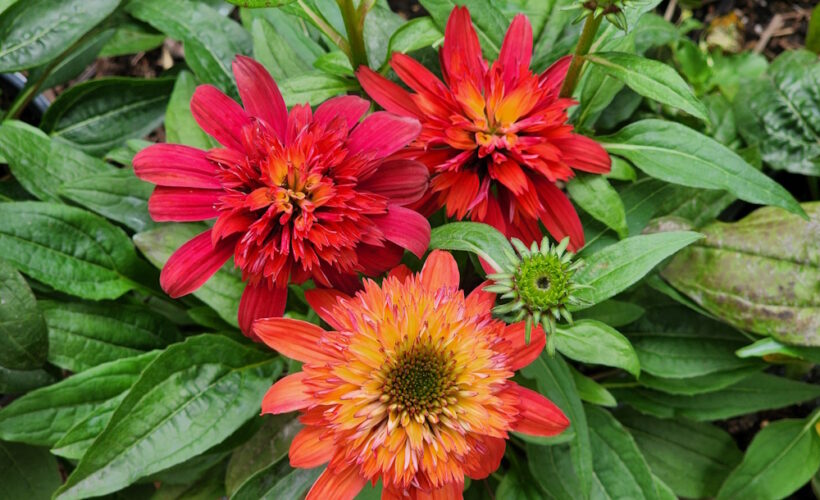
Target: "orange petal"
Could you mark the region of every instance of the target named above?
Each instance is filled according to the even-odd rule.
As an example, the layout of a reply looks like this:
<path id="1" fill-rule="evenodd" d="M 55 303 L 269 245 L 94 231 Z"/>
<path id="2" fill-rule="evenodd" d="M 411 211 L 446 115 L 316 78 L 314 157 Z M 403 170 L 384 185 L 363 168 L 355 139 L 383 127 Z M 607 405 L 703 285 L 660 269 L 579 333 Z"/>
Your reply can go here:
<path id="1" fill-rule="evenodd" d="M 314 311 L 318 314 L 320 318 L 326 322 L 332 327 L 337 330 L 343 329 L 343 325 L 339 323 L 333 313 L 333 311 L 337 304 L 339 298 L 345 298 L 349 299 L 350 297 L 344 293 L 333 289 L 316 288 L 305 292 L 305 297 L 308 303 Z"/>
<path id="2" fill-rule="evenodd" d="M 482 283 L 471 292 L 466 299 L 466 305 L 468 309 L 477 313 L 489 313 L 495 302 L 497 294 L 485 291 L 484 287 L 493 283 L 492 281 L 488 280 Z"/>
<path id="3" fill-rule="evenodd" d="M 446 287 L 451 288 L 457 288 L 459 284 L 459 271 L 455 260 L 452 255 L 448 252 L 440 250 L 435 250 L 428 256 L 421 272 L 421 280 L 424 285 L 429 288 L 435 290 Z"/>
<path id="4" fill-rule="evenodd" d="M 504 332 L 504 337 L 509 343 L 506 347 L 510 356 L 511 370 L 518 370 L 532 363 L 540 354 L 544 349 L 546 342 L 545 333 L 540 326 L 533 326 L 531 330 L 531 336 L 529 344 L 526 343 L 526 323 L 523 321 L 505 327 Z"/>
<path id="5" fill-rule="evenodd" d="M 506 440 L 502 438 L 488 437 L 484 437 L 478 444 L 480 448 L 487 448 L 474 460 L 467 463 L 463 472 L 472 479 L 480 480 L 485 478 L 498 469 L 506 447 Z"/>
<path id="6" fill-rule="evenodd" d="M 333 438 L 327 437 L 321 440 L 321 436 L 324 431 L 320 427 L 309 426 L 302 429 L 293 439 L 289 451 L 289 457 L 291 466 L 297 468 L 313 468 L 326 463 L 330 460 L 335 449 Z"/>
<path id="7" fill-rule="evenodd" d="M 570 422 L 560 408 L 559 408 L 547 398 L 536 392 L 512 383 L 509 390 L 516 391 L 519 398 L 519 417 L 512 430 L 532 435 L 548 437 L 558 435 L 569 426 Z"/>
<path id="8" fill-rule="evenodd" d="M 272 413 L 277 414 L 285 413 L 301 409 L 306 407 L 312 402 L 312 397 L 306 392 L 306 388 L 303 382 L 308 376 L 303 372 L 299 372 L 282 378 L 278 381 L 268 390 L 263 399 L 262 404 L 262 414 Z"/>
<path id="9" fill-rule="evenodd" d="M 431 491 L 427 492 L 420 490 L 415 490 L 415 500 L 455 500 L 462 499 L 464 486 L 462 482 L 451 482 Z"/>
<path id="10" fill-rule="evenodd" d="M 317 480 L 307 495 L 306 500 L 353 500 L 368 481 L 360 475 L 357 466 L 352 466 L 345 469 L 339 470 L 326 469 Z"/>
<path id="11" fill-rule="evenodd" d="M 287 357 L 305 363 L 312 363 L 323 364 L 335 360 L 335 358 L 323 351 L 321 340 L 325 330 L 313 324 L 303 321 L 286 318 L 263 318 L 253 323 L 253 332 L 265 344 Z"/>

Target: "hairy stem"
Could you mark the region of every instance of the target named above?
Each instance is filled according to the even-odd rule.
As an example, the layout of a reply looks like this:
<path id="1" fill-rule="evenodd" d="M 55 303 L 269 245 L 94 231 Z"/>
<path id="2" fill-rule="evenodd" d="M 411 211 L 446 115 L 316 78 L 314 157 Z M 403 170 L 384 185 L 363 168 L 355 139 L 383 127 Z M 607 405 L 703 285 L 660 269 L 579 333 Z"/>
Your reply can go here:
<path id="1" fill-rule="evenodd" d="M 597 32 L 604 16 L 596 16 L 594 12 L 590 12 L 586 20 L 574 54 L 560 93 L 561 98 L 568 98 L 572 96 L 580 78 L 582 68 L 585 61 L 585 57 L 593 43 Z"/>

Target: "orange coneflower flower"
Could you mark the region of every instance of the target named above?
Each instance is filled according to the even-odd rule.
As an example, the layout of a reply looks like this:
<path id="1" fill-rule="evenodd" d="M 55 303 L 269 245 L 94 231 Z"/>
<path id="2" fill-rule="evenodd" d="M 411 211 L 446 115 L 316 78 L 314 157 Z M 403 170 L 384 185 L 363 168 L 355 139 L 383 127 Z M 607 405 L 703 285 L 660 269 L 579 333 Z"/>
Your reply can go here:
<path id="1" fill-rule="evenodd" d="M 284 312 L 288 283 L 312 279 L 321 286 L 356 289 L 359 273 L 375 276 L 398 264 L 406 248 L 421 257 L 429 244 L 430 225 L 424 216 L 405 207 L 422 197 L 429 184 L 426 166 L 411 160 L 389 158 L 417 136 L 421 127 L 416 120 L 379 111 L 365 117 L 371 103 L 355 96 L 333 97 L 312 110 L 309 105 L 297 105 L 288 110 L 275 81 L 260 63 L 239 55 L 232 65 L 244 108 L 211 85 L 198 86 L 191 101 L 192 114 L 202 128 L 223 146 L 206 151 L 178 144 L 155 144 L 141 151 L 133 160 L 136 176 L 158 185 L 148 203 L 153 220 L 182 222 L 215 219 L 214 226 L 183 245 L 170 258 L 161 272 L 161 285 L 168 294 L 177 298 L 199 289 L 231 256 L 247 284 L 239 304 L 238 321 L 243 333 L 250 336 L 253 319 L 280 315 Z"/>
<path id="2" fill-rule="evenodd" d="M 309 493 L 308 500 L 352 499 L 368 481 L 383 481 L 383 499 L 461 498 L 465 475 L 475 479 L 485 478 L 499 466 L 510 430 L 547 437 L 561 433 L 570 424 L 561 410 L 546 398 L 509 380 L 515 371 L 531 363 L 543 350 L 546 336 L 541 328 L 534 329 L 530 344 L 525 343 L 525 323 L 506 325 L 490 316 L 495 295 L 479 289 L 467 296 L 458 288 L 459 272 L 451 254 L 434 250 L 420 274 L 411 274 L 404 268 L 395 269 L 380 285 L 369 279 L 354 297 L 326 290 L 308 292 L 308 301 L 334 331 L 326 331 L 312 323 L 282 318 L 261 319 L 254 324 L 254 331 L 266 344 L 289 357 L 304 363 L 303 370 L 277 381 L 263 399 L 262 413 L 302 412 L 301 421 L 305 426 L 292 442 L 289 454 L 293 467 L 310 468 L 329 463 Z"/>
<path id="3" fill-rule="evenodd" d="M 574 100 L 558 98 L 571 58 L 566 56 L 539 75 L 529 69 L 532 53 L 532 28 L 526 15 L 517 14 L 508 30 L 498 59 L 490 65 L 484 58 L 467 7 L 455 7 L 448 21 L 440 56 L 443 81 L 417 61 L 401 53 L 392 55 L 391 66 L 399 77 L 414 93 L 409 92 L 366 67 L 358 68 L 357 76 L 364 90 L 387 111 L 419 119 L 423 127 L 420 135 L 403 154 L 426 163 L 433 176 L 430 196 L 425 201 L 425 209 L 446 206 L 447 215 L 489 223 L 509 237 L 516 237 L 528 244 L 542 239 L 539 220 L 557 241 L 570 236 L 570 250 L 578 250 L 584 243 L 581 223 L 571 203 L 555 183 L 570 179 L 576 170 L 606 174 L 610 169 L 610 158 L 602 147 L 591 139 L 575 133 L 568 121 L 567 108 L 575 104 Z"/>

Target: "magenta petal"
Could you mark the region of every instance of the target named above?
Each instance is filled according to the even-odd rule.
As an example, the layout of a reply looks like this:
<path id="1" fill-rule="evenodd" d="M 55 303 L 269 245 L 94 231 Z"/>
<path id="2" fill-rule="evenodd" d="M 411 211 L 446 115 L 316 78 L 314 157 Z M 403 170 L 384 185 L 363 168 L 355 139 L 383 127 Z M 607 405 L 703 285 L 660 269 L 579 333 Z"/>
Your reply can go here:
<path id="1" fill-rule="evenodd" d="M 354 96 L 339 96 L 330 99 L 318 106 L 313 117 L 314 121 L 322 123 L 326 125 L 337 116 L 341 116 L 345 118 L 348 128 L 352 128 L 369 109 L 370 104 L 367 100 Z"/>
<path id="2" fill-rule="evenodd" d="M 255 341 L 260 341 L 258 337 L 252 332 L 252 325 L 257 319 L 273 317 L 281 317 L 284 312 L 287 300 L 288 288 L 269 288 L 265 282 L 254 285 L 248 284 L 244 290 L 240 301 L 238 313 L 238 321 L 240 328 L 244 335 Z"/>
<path id="3" fill-rule="evenodd" d="M 211 85 L 201 85 L 195 90 L 190 105 L 193 116 L 202 129 L 224 146 L 239 151 L 244 151 L 241 140 L 243 126 L 251 123 L 251 119 L 241 106 Z"/>
<path id="4" fill-rule="evenodd" d="M 370 216 L 384 235 L 386 239 L 410 251 L 421 259 L 429 246 L 431 229 L 427 219 L 415 211 L 391 204 L 386 215 Z"/>
<path id="5" fill-rule="evenodd" d="M 216 245 L 212 245 L 211 231 L 210 229 L 193 238 L 173 253 L 163 268 L 160 277 L 160 284 L 169 296 L 176 298 L 190 293 L 196 290 L 210 278 L 231 256 L 234 250 L 236 238 L 232 238 L 220 241 Z"/>
<path id="6" fill-rule="evenodd" d="M 157 186 L 149 199 L 148 205 L 149 213 L 154 221 L 170 221 L 181 222 L 200 221 L 218 217 L 218 211 L 214 207 L 224 193 L 220 190 L 170 187 Z"/>
<path id="7" fill-rule="evenodd" d="M 426 166 L 418 161 L 400 159 L 396 160 L 388 160 L 382 163 L 374 173 L 358 184 L 362 190 L 369 191 L 387 197 L 392 204 L 404 206 L 415 202 L 422 198 L 429 188 L 429 172 Z"/>
<path id="8" fill-rule="evenodd" d="M 531 24 L 526 16 L 518 13 L 514 18 L 505 36 L 498 60 L 506 88 L 512 89 L 520 77 L 528 73 L 532 52 L 533 36 Z"/>
<path id="9" fill-rule="evenodd" d="M 207 152 L 194 148 L 182 145 L 170 144 L 156 144 L 139 151 L 132 161 L 136 176 L 149 182 L 162 186 L 190 187 L 195 188 L 220 188 L 221 185 L 217 177 L 217 167 L 207 159 Z"/>
<path id="10" fill-rule="evenodd" d="M 407 145 L 419 135 L 421 128 L 419 121 L 413 118 L 402 117 L 386 112 L 377 112 L 370 115 L 353 130 L 348 141 L 349 151 L 354 154 L 359 153 L 371 153 L 378 157 L 386 157 Z"/>
<path id="11" fill-rule="evenodd" d="M 273 129 L 280 141 L 284 141 L 288 114 L 285 102 L 277 85 L 267 70 L 260 63 L 246 56 L 237 55 L 232 65 L 240 96 L 245 109 L 251 116 L 261 118 Z"/>

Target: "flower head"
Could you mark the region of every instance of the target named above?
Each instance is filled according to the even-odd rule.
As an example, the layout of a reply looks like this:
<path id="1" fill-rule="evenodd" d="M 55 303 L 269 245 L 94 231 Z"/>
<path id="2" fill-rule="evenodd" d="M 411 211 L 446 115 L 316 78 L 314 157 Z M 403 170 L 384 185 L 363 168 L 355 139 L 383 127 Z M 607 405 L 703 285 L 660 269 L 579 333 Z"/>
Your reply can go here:
<path id="1" fill-rule="evenodd" d="M 281 318 L 261 319 L 254 324 L 254 331 L 264 342 L 281 353 L 304 363 L 302 371 L 279 380 L 267 393 L 262 404 L 263 414 L 300 410 L 304 427 L 290 445 L 290 462 L 295 467 L 311 468 L 330 462 L 308 495 L 308 499 L 352 499 L 367 481 L 383 481 L 383 498 L 461 498 L 464 476 L 482 479 L 499 467 L 509 430 L 548 437 L 560 433 L 570 424 L 560 409 L 544 397 L 509 380 L 515 371 L 531 363 L 543 349 L 545 341 L 543 329 L 534 330 L 531 343 L 525 344 L 523 323 L 508 326 L 491 316 L 494 294 L 479 289 L 467 296 L 458 288 L 459 272 L 451 254 L 434 250 L 417 276 L 398 269 L 380 284 L 367 280 L 364 289 L 351 298 L 338 292 L 310 291 L 307 299 L 322 318 L 336 330 L 328 332 L 310 323 Z"/>
<path id="2" fill-rule="evenodd" d="M 513 238 L 512 242 L 518 254 L 518 258 L 514 260 L 512 272 L 491 274 L 487 277 L 494 283 L 484 288 L 488 291 L 502 294 L 501 299 L 509 299 L 509 301 L 494 308 L 493 312 L 503 317 L 509 322 L 526 321 L 526 341 L 529 342 L 532 325 L 541 325 L 551 334 L 555 332 L 556 321 L 563 319 L 572 323 L 572 317 L 567 307 L 573 305 L 580 305 L 581 301 L 572 294 L 582 286 L 573 281 L 573 275 L 584 263 L 580 260 L 573 261 L 573 253 L 566 251 L 570 239 L 565 238 L 556 246 L 551 245 L 547 237 L 543 237 L 540 248 L 534 241 L 529 248 L 517 239 Z"/>
<path id="3" fill-rule="evenodd" d="M 509 28 L 497 60 L 490 65 L 485 61 L 467 8 L 457 6 L 450 15 L 440 56 L 443 82 L 422 65 L 404 54 L 393 54 L 391 67 L 414 93 L 409 92 L 367 68 L 358 69 L 359 80 L 368 94 L 386 110 L 421 120 L 422 132 L 407 154 L 424 162 L 433 171 L 432 194 L 436 206 L 446 206 L 448 215 L 489 223 L 506 234 L 528 242 L 541 240 L 540 221 L 557 240 L 570 235 L 570 248 L 576 249 L 583 245 L 583 233 L 579 219 L 571 203 L 554 182 L 573 177 L 573 169 L 597 173 L 609 172 L 611 160 L 602 147 L 589 138 L 573 133 L 566 111 L 575 102 L 558 96 L 570 62 L 569 57 L 560 60 L 542 74 L 534 74 L 529 68 L 532 52 L 532 28 L 526 16 L 518 14 Z"/>
<path id="4" fill-rule="evenodd" d="M 244 109 L 213 86 L 198 86 L 191 103 L 192 114 L 203 129 L 225 147 L 205 151 L 182 145 L 158 144 L 141 151 L 134 159 L 135 173 L 143 179 L 158 184 L 149 201 L 149 213 L 156 221 L 196 221 L 216 218 L 215 225 L 176 250 L 162 270 L 161 285 L 172 298 L 187 294 L 199 287 L 232 256 L 247 283 L 239 308 L 239 324 L 247 335 L 254 318 L 282 315 L 288 283 L 314 279 L 319 285 L 355 289 L 359 272 L 375 275 L 397 264 L 405 248 L 421 256 L 428 246 L 430 226 L 424 217 L 404 206 L 417 201 L 427 189 L 429 175 L 424 165 L 411 160 L 387 158 L 419 135 L 418 121 L 384 112 L 373 113 L 360 122 L 370 103 L 358 97 L 344 96 L 330 99 L 313 110 L 307 105 L 296 105 L 288 112 L 278 88 L 268 72 L 257 61 L 238 55 L 233 67 Z"/>

